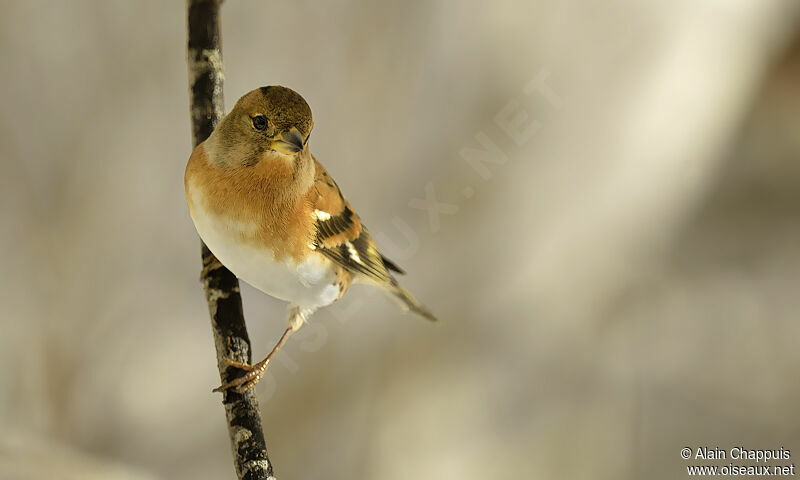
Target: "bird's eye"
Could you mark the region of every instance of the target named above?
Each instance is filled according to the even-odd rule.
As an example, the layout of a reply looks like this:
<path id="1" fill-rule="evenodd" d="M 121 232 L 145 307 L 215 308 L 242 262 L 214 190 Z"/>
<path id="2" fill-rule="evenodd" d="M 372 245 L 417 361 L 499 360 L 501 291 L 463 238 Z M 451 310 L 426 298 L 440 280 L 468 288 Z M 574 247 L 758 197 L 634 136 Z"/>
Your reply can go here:
<path id="1" fill-rule="evenodd" d="M 268 123 L 266 117 L 263 115 L 257 115 L 253 117 L 252 116 L 252 121 L 253 127 L 257 130 L 262 131 L 266 129 Z"/>

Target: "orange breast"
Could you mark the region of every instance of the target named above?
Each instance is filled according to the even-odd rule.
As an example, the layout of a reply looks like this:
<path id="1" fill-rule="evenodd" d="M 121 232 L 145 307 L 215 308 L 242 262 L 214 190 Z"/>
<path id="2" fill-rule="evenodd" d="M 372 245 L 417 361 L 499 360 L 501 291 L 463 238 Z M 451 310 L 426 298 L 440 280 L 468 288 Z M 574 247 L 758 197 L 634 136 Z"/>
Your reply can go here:
<path id="1" fill-rule="evenodd" d="M 231 168 L 209 160 L 204 143 L 192 152 L 185 173 L 185 184 L 186 196 L 190 211 L 199 207 L 195 202 L 203 202 L 202 210 L 230 221 L 234 225 L 243 225 L 238 234 L 243 242 L 257 248 L 270 248 L 278 261 L 289 258 L 299 262 L 313 252 L 309 246 L 314 234 L 313 210 L 302 194 L 293 188 L 292 167 L 280 159 L 266 159 L 252 166 Z"/>

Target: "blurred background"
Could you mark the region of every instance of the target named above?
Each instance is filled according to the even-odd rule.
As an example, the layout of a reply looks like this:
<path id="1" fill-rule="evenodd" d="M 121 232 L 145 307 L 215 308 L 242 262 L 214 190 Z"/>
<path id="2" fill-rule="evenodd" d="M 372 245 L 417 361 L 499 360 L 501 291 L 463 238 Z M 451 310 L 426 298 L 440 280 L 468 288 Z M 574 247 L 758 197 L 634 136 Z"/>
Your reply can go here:
<path id="1" fill-rule="evenodd" d="M 409 271 L 403 283 L 441 317 L 438 325 L 402 315 L 380 293 L 358 286 L 336 305 L 319 312 L 287 346 L 258 388 L 267 441 L 278 478 L 382 479 L 685 478 L 687 463 L 678 456 L 682 447 L 788 448 L 800 456 L 800 349 L 800 161 L 800 4 L 794 0 L 614 1 L 375 2 L 353 0 L 337 3 L 227 0 L 222 16 L 226 106 L 259 85 L 282 84 L 301 92 L 313 109 L 316 126 L 311 148 L 355 205 L 387 255 Z M 220 395 L 210 393 L 219 380 L 200 272 L 199 241 L 185 207 L 182 178 L 191 147 L 183 1 L 3 1 L 0 19 L 0 307 L 0 479 L 214 479 L 235 477 Z M 244 308 L 257 359 L 266 354 L 286 325 L 286 305 L 243 285 Z"/>

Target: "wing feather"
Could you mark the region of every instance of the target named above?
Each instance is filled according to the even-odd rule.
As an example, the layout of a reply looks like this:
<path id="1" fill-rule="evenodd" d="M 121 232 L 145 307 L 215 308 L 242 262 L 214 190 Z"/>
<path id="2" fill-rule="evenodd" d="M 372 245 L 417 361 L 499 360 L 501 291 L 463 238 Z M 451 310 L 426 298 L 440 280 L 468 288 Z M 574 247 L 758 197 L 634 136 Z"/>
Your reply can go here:
<path id="1" fill-rule="evenodd" d="M 403 273 L 399 267 L 381 255 L 373 239 L 350 204 L 344 198 L 338 186 L 321 164 L 315 160 L 316 172 L 314 186 L 310 198 L 316 219 L 316 234 L 313 240 L 314 248 L 349 271 L 361 274 L 379 283 L 397 284 L 389 270 Z"/>

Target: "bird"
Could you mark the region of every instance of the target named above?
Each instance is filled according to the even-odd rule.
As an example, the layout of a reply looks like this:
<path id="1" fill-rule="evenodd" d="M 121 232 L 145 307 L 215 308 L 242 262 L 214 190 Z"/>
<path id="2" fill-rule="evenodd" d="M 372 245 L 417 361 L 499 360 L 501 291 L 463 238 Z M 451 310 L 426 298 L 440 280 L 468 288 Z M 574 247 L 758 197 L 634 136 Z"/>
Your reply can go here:
<path id="1" fill-rule="evenodd" d="M 315 311 L 339 300 L 353 283 L 365 283 L 375 286 L 397 300 L 401 308 L 434 322 L 437 318 L 398 283 L 395 276 L 406 272 L 382 254 L 361 219 L 329 173 L 310 151 L 309 140 L 314 124 L 311 109 L 303 97 L 292 89 L 281 86 L 266 86 L 250 91 L 241 97 L 230 112 L 222 118 L 208 138 L 194 148 L 187 163 L 184 178 L 185 195 L 190 216 L 201 239 L 218 260 L 237 277 L 259 290 L 289 304 L 288 326 L 268 355 L 255 365 L 225 359 L 227 364 L 245 371 L 245 375 L 216 387 L 215 391 L 231 390 L 242 393 L 254 387 L 263 377 L 271 360 L 293 333 L 297 331 Z"/>

